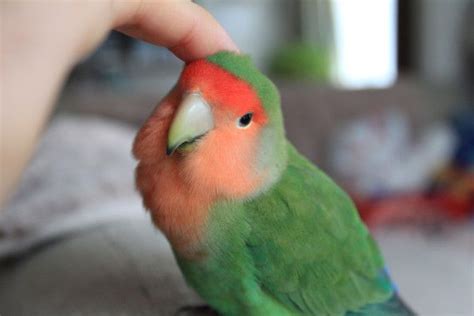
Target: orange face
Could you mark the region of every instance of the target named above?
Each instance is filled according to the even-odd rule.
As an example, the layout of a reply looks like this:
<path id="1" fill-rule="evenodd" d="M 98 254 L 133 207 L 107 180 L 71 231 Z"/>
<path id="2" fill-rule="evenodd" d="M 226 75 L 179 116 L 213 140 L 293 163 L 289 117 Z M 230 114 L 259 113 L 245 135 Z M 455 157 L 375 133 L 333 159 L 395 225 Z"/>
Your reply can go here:
<path id="1" fill-rule="evenodd" d="M 186 66 L 177 85 L 161 103 L 137 135 L 134 146 L 134 155 L 139 161 L 136 174 L 137 186 L 143 196 L 145 206 L 151 210 L 155 222 L 175 245 L 190 245 L 185 240 L 199 237 L 210 204 L 219 199 L 243 199 L 251 195 L 261 187 L 265 177 L 265 170 L 259 166 L 257 151 L 260 144 L 260 133 L 268 120 L 256 93 L 248 84 L 213 64 L 204 60 L 200 60 Z M 188 95 L 193 95 L 193 102 L 199 104 L 183 105 Z"/>

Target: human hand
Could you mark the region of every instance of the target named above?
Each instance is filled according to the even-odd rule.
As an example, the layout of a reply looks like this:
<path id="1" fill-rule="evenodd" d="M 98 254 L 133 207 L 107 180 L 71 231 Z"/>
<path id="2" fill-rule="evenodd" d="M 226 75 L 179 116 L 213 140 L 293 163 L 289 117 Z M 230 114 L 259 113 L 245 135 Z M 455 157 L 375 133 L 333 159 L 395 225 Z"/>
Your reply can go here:
<path id="1" fill-rule="evenodd" d="M 16 183 L 33 150 L 38 135 L 51 111 L 52 106 L 65 78 L 73 66 L 98 46 L 110 30 L 115 29 L 131 36 L 168 48 L 178 57 L 185 61 L 201 58 L 221 50 L 238 50 L 235 45 L 223 29 L 211 15 L 202 8 L 190 1 L 182 0 L 130 1 L 106 0 L 86 2 L 62 1 L 29 2 L 25 1 L 6 1 L 1 3 L 2 41 L 0 66 L 2 87 L 1 108 L 1 162 L 0 205 L 3 204 Z"/>

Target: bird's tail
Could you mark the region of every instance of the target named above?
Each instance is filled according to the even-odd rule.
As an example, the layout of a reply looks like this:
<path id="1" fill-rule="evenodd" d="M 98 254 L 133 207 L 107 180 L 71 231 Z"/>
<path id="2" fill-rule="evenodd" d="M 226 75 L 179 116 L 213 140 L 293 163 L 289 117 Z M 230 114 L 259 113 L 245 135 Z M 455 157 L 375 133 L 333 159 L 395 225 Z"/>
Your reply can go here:
<path id="1" fill-rule="evenodd" d="M 396 292 L 391 298 L 383 303 L 367 305 L 364 308 L 357 312 L 351 312 L 345 315 L 347 316 L 372 316 L 376 315 L 391 316 L 415 316 L 416 314 L 398 295 Z"/>

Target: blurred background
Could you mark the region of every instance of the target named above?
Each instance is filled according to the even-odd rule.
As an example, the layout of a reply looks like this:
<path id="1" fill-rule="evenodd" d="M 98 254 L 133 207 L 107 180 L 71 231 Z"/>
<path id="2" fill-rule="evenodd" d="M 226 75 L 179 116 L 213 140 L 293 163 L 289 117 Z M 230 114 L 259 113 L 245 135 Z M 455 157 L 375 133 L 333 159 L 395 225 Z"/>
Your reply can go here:
<path id="1" fill-rule="evenodd" d="M 273 79 L 280 90 L 288 137 L 308 157 L 346 189 L 355 201 L 362 217 L 377 238 L 386 257 L 388 266 L 405 300 L 421 315 L 474 315 L 474 0 L 303 0 L 231 1 L 201 0 L 196 2 L 211 12 L 229 33 L 243 52 L 251 55 L 258 66 Z M 134 134 L 178 77 L 183 64 L 167 50 L 112 32 L 99 49 L 74 69 L 65 85 L 50 123 L 14 197 L 0 215 L 0 315 L 74 315 L 86 314 L 117 315 L 168 315 L 184 302 L 195 302 L 199 299 L 185 287 L 164 239 L 149 223 L 133 184 L 134 161 L 130 153 Z"/>

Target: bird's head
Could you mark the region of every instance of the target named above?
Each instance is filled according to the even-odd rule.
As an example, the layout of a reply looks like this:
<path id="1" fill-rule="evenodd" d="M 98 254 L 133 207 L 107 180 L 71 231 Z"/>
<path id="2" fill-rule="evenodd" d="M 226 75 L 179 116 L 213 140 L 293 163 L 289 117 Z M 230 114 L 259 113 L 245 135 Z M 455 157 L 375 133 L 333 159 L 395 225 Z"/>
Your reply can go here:
<path id="1" fill-rule="evenodd" d="M 137 135 L 134 146 L 134 155 L 139 161 L 137 172 L 137 186 L 144 195 L 158 187 L 180 185 L 184 194 L 189 190 L 200 190 L 222 198 L 237 199 L 245 199 L 265 190 L 278 178 L 286 164 L 286 143 L 278 93 L 273 83 L 255 68 L 249 57 L 229 52 L 220 52 L 205 59 L 197 60 L 186 65 L 175 87 L 156 109 Z"/>

